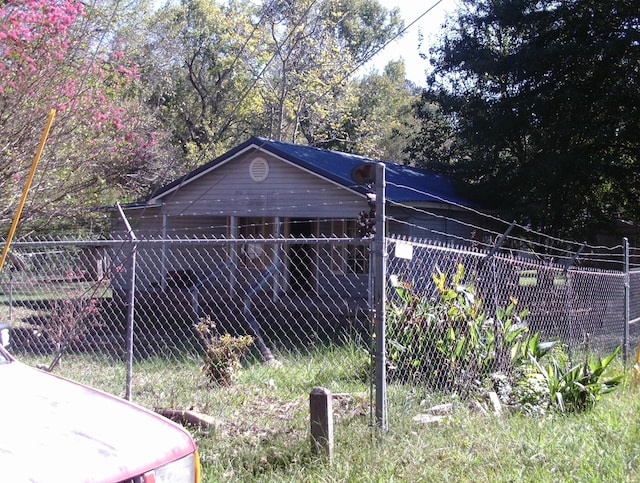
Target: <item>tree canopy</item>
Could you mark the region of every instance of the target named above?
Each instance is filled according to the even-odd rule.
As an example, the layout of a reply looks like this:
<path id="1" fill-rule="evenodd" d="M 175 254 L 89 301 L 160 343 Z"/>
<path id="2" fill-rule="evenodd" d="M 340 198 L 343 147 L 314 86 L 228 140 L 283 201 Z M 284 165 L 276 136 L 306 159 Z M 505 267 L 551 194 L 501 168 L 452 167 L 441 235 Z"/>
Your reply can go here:
<path id="1" fill-rule="evenodd" d="M 640 16 L 634 0 L 572 0 L 568 1 L 496 0 L 463 0 L 456 17 L 448 24 L 442 41 L 430 51 L 433 73 L 416 111 L 421 123 L 421 132 L 409 150 L 411 157 L 432 169 L 452 175 L 489 206 L 499 209 L 503 215 L 531 225 L 537 229 L 564 236 L 591 237 L 603 229 L 611 230 L 616 219 L 640 223 L 640 137 L 636 134 L 640 123 Z"/>
<path id="2" fill-rule="evenodd" d="M 0 176 L 3 188 L 0 198 L 0 223 L 6 225 L 12 218 L 44 128 L 48 113 L 53 107 L 57 113 L 40 167 L 35 178 L 27 205 L 22 214 L 23 224 L 28 230 L 75 225 L 74 216 L 80 213 L 88 224 L 98 205 L 112 202 L 127 193 L 134 195 L 144 192 L 148 185 L 146 177 L 152 176 L 159 139 L 155 134 L 153 119 L 149 117 L 146 108 L 132 96 L 131 87 L 138 77 L 136 66 L 130 63 L 119 46 L 117 37 L 106 35 L 98 11 L 76 0 L 7 0 L 0 5 Z"/>
<path id="3" fill-rule="evenodd" d="M 403 25 L 396 10 L 388 11 L 375 0 L 306 0 L 297 2 L 275 1 L 260 3 L 248 0 L 221 2 L 210 0 L 184 0 L 177 3 L 169 3 L 149 16 L 140 29 L 141 47 L 137 58 L 149 102 L 159 109 L 159 116 L 176 146 L 182 150 L 187 168 L 220 153 L 253 134 L 274 139 L 315 144 L 322 143 L 329 134 L 328 126 L 339 122 L 355 96 L 353 74 L 375 51 L 400 32 Z"/>
<path id="4" fill-rule="evenodd" d="M 51 107 L 58 111 L 22 218 L 21 231 L 63 229 L 91 226 L 101 207 L 137 198 L 254 135 L 318 145 L 332 145 L 358 153 L 402 154 L 402 136 L 410 129 L 410 105 L 417 91 L 395 75 L 403 69 L 357 77 L 353 73 L 382 46 L 401 32 L 403 25 L 397 10 L 385 10 L 377 0 L 304 0 L 300 2 L 239 0 L 170 0 L 164 5 L 151 1 L 8 0 L 0 4 L 0 177 L 3 183 L 0 210 L 0 227 L 9 225 Z M 394 99 L 395 107 L 389 106 L 386 93 Z M 400 123 L 394 119 L 397 113 L 405 117 Z"/>

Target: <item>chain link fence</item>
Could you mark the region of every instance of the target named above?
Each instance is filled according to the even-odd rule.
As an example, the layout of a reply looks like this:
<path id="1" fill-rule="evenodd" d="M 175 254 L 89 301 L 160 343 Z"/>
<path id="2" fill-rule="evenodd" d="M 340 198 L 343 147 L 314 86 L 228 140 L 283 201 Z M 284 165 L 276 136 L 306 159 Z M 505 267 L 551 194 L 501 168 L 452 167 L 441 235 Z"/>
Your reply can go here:
<path id="1" fill-rule="evenodd" d="M 313 386 L 324 386 L 337 393 L 364 393 L 363 407 L 370 405 L 374 366 L 373 288 L 370 239 L 337 238 L 237 239 L 202 239 L 95 240 L 35 240 L 15 242 L 0 279 L 0 320 L 11 325 L 11 351 L 22 360 L 154 408 L 194 408 L 223 417 L 229 409 L 228 397 L 242 397 L 242 391 L 261 391 L 263 401 L 278 386 L 288 385 L 289 394 L 303 398 Z M 424 240 L 389 238 L 387 264 L 387 355 L 389 383 L 407 390 L 452 391 L 460 374 L 436 347 L 447 333 L 428 333 L 394 327 L 394 315 L 411 303 L 414 313 L 427 309 L 441 287 L 467 284 L 488 321 L 505 321 L 505 312 L 511 304 L 516 315 L 526 308 L 524 318 L 531 332 L 539 332 L 544 340 L 559 340 L 572 352 L 588 349 L 606 352 L 626 343 L 635 356 L 640 316 L 640 273 L 598 269 L 545 261 L 534 255 L 439 245 Z M 232 338 L 251 337 L 239 383 L 233 391 L 212 391 L 211 373 L 204 370 L 210 338 L 227 335 Z M 196 329 L 204 323 L 209 327 L 209 339 Z M 454 278 L 462 266 L 465 274 Z"/>
<path id="2" fill-rule="evenodd" d="M 416 293 L 432 298 L 437 290 L 432 276 L 442 271 L 451 279 L 461 264 L 465 269 L 465 283 L 474 286 L 477 296 L 482 302 L 484 311 L 491 316 L 500 308 L 504 308 L 513 303 L 528 312 L 526 318 L 531 331 L 539 332 L 543 338 L 561 340 L 573 348 L 582 346 L 591 339 L 593 349 L 608 351 L 623 343 L 624 328 L 625 276 L 622 271 L 569 267 L 563 264 L 543 262 L 533 254 L 528 258 L 521 255 L 489 254 L 491 252 L 429 244 L 425 241 L 409 241 L 405 239 L 392 239 L 388 269 L 388 273 L 408 282 Z M 630 285 L 636 289 L 631 291 L 631 319 L 640 316 L 640 272 L 631 271 Z M 396 255 L 399 249 L 402 254 L 404 245 L 410 246 L 411 259 Z M 389 294 L 393 297 L 393 286 Z"/>
<path id="3" fill-rule="evenodd" d="M 224 373 L 213 373 L 209 350 L 222 350 L 224 360 L 249 337 L 250 341 L 241 360 L 267 393 L 275 388 L 269 385 L 289 369 L 303 373 L 285 382 L 298 397 L 305 397 L 313 386 L 322 385 L 336 392 L 370 393 L 370 361 L 369 240 L 328 238 L 322 239 L 167 239 L 90 241 L 22 241 L 13 243 L 11 255 L 0 277 L 0 319 L 11 326 L 11 352 L 24 361 L 154 408 L 197 408 L 201 411 L 223 417 L 228 402 L 211 388 L 227 386 Z M 226 367 L 229 378 L 238 370 Z"/>
<path id="4" fill-rule="evenodd" d="M 387 349 L 391 400 L 396 399 L 396 408 L 406 404 L 408 399 L 416 397 L 415 387 L 431 394 L 440 393 L 446 399 L 453 393 L 464 396 L 464 391 L 477 389 L 486 374 L 507 373 L 511 370 L 509 336 L 520 326 L 527 326 L 527 334 L 539 334 L 539 341 L 556 341 L 570 358 L 581 360 L 586 353 L 608 354 L 621 346 L 634 355 L 640 332 L 636 323 L 639 319 L 640 272 L 630 271 L 627 291 L 626 272 L 573 265 L 573 259 L 550 262 L 539 254 L 445 246 L 414 239 L 394 238 L 389 240 L 387 272 L 391 281 L 387 289 Z M 628 315 L 625 307 L 629 303 Z"/>
<path id="5" fill-rule="evenodd" d="M 629 303 L 628 308 L 629 330 L 629 335 L 630 355 L 636 355 L 636 360 L 640 359 L 640 269 L 636 268 L 629 271 L 629 279 L 628 283 L 629 289 Z"/>

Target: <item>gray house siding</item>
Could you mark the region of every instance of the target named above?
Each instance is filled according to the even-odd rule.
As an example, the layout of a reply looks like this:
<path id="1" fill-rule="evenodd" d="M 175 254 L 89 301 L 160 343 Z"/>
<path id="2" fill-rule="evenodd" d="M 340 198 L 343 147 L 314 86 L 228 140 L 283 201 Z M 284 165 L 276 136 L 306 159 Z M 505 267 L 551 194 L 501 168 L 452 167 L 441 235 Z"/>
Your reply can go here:
<path id="1" fill-rule="evenodd" d="M 367 200 L 361 195 L 356 194 L 278 158 L 251 150 L 193 181 L 184 187 L 166 195 L 163 199 L 163 213 L 167 215 L 194 215 L 225 216 L 283 217 L 317 219 L 330 215 L 334 217 L 355 217 Z M 257 157 L 265 159 L 268 163 L 269 174 L 264 181 L 256 182 L 251 177 L 250 171 L 251 163 Z"/>

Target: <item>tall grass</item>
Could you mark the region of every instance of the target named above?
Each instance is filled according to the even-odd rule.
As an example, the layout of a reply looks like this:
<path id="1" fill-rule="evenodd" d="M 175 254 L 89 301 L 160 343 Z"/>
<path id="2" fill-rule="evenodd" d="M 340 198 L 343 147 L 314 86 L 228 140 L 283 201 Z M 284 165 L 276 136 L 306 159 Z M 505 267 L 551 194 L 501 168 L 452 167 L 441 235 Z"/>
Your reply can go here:
<path id="1" fill-rule="evenodd" d="M 454 401 L 453 412 L 437 424 L 427 426 L 413 419 L 433 404 L 452 400 L 449 395 L 428 393 L 412 387 L 392 386 L 389 391 L 390 431 L 381 435 L 371 424 L 368 353 L 355 345 L 328 347 L 323 353 L 301 357 L 281 355 L 282 367 L 272 367 L 257 363 L 246 364 L 232 387 L 209 387 L 200 373 L 200 360 L 188 357 L 171 362 L 151 359 L 135 363 L 133 400 L 148 407 L 190 408 L 214 416 L 219 423 L 209 428 L 189 428 L 198 442 L 203 468 L 203 481 L 335 482 L 438 481 L 457 482 L 478 481 L 551 482 L 564 481 L 640 481 L 640 394 L 627 383 L 605 398 L 592 410 L 578 414 L 531 417 L 516 412 L 499 417 L 490 412 L 479 411 L 475 405 Z M 324 386 L 333 392 L 351 394 L 335 400 L 335 456 L 331 464 L 310 454 L 308 394 L 316 386 Z M 67 355 L 58 373 L 118 394 L 123 394 L 124 372 L 121 364 L 102 359 Z"/>

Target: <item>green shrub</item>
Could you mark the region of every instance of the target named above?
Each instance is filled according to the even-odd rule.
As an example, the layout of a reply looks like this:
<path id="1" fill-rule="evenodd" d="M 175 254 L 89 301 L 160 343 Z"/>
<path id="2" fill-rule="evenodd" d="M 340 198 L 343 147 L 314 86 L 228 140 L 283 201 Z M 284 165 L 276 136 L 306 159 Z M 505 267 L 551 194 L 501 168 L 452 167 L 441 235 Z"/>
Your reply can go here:
<path id="1" fill-rule="evenodd" d="M 460 264 L 449 282 L 445 273 L 438 271 L 431 276 L 436 289 L 434 297 L 427 297 L 414 291 L 411 284 L 392 279 L 392 283 L 398 296 L 397 301 L 390 301 L 387 310 L 387 336 L 389 373 L 398 380 L 423 383 L 438 389 L 452 390 L 467 395 L 483 386 L 497 373 L 511 373 L 514 367 L 532 352 L 546 350 L 551 346 L 538 343 L 538 334 L 531 335 L 525 322 L 526 310 L 517 312 L 517 300 L 511 299 L 508 307 L 497 309 L 495 318 L 487 316 L 472 284 L 465 282 L 465 268 Z"/>
<path id="2" fill-rule="evenodd" d="M 518 394 L 519 403 L 526 409 L 533 401 L 537 401 L 538 408 L 556 410 L 563 413 L 585 411 L 593 408 L 603 395 L 612 392 L 622 381 L 625 375 L 621 374 L 609 376 L 607 370 L 620 350 L 618 346 L 614 351 L 603 358 L 595 354 L 591 354 L 587 348 L 584 361 L 572 365 L 566 356 L 555 354 L 547 360 L 541 360 L 531 357 L 531 363 L 520 382 L 520 390 Z"/>
<path id="3" fill-rule="evenodd" d="M 487 316 L 472 284 L 465 282 L 465 268 L 460 264 L 450 281 L 441 270 L 434 273 L 435 296 L 427 297 L 413 290 L 411 284 L 391 278 L 398 298 L 389 300 L 387 308 L 387 357 L 390 377 L 397 381 L 422 384 L 435 389 L 452 391 L 464 397 L 484 394 L 487 390 L 496 392 L 504 402 L 515 406 L 531 414 L 542 414 L 548 411 L 573 412 L 591 409 L 603 395 L 612 391 L 623 380 L 623 375 L 607 377 L 607 369 L 619 351 L 619 347 L 603 359 L 590 353 L 587 346 L 584 362 L 571 365 L 564 350 L 554 342 L 541 342 L 539 333 L 530 333 L 525 320 L 528 313 L 526 309 L 518 311 L 517 300 L 511 298 L 506 308 L 497 307 L 495 317 Z"/>
<path id="4" fill-rule="evenodd" d="M 241 367 L 240 360 L 254 340 L 252 336 L 233 337 L 227 333 L 221 336 L 216 334 L 215 329 L 215 324 L 209 317 L 201 319 L 200 323 L 195 326 L 196 330 L 204 342 L 205 348 L 204 364 L 202 370 L 207 379 L 210 384 L 215 385 L 229 386 L 233 383 L 238 371 Z"/>

